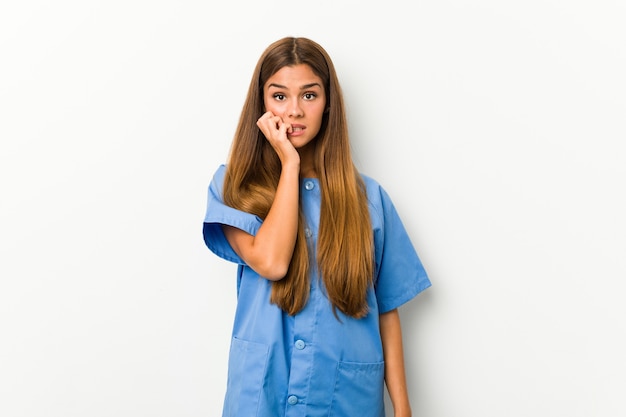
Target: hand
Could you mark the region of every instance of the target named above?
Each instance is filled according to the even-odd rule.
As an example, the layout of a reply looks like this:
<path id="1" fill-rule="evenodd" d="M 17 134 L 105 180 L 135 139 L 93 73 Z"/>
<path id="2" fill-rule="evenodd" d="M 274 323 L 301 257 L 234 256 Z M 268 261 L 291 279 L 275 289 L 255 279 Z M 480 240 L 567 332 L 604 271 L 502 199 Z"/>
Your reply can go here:
<path id="1" fill-rule="evenodd" d="M 257 120 L 257 125 L 277 154 L 283 165 L 284 165 L 288 162 L 299 162 L 299 154 L 295 148 L 289 140 L 287 135 L 291 132 L 291 124 L 286 123 L 279 117 L 268 111 Z"/>

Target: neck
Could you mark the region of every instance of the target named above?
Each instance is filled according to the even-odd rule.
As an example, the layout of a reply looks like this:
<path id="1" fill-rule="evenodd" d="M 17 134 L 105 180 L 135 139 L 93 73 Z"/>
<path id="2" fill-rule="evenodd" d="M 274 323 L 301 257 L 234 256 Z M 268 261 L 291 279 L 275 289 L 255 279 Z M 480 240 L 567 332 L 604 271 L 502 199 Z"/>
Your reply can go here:
<path id="1" fill-rule="evenodd" d="M 300 157 L 300 177 L 305 178 L 316 178 L 317 174 L 315 169 L 314 158 L 314 146 L 308 146 L 313 144 L 308 145 L 298 150 Z"/>

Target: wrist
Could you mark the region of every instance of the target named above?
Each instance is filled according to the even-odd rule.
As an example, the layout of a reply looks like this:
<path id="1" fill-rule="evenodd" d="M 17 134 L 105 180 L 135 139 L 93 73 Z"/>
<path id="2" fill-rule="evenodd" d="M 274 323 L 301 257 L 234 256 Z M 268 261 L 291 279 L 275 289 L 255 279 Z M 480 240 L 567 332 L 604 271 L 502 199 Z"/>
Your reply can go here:
<path id="1" fill-rule="evenodd" d="M 299 175 L 300 169 L 300 164 L 299 160 L 294 160 L 290 161 L 287 161 L 283 163 L 282 164 L 281 173 L 283 173 Z"/>
<path id="2" fill-rule="evenodd" d="M 412 415 L 410 404 L 409 405 L 408 401 L 403 401 L 402 403 L 398 404 L 393 404 L 394 414 L 395 417 L 411 417 Z"/>
<path id="3" fill-rule="evenodd" d="M 399 409 L 401 410 L 394 409 L 394 417 L 412 417 L 411 410 L 409 409 Z"/>

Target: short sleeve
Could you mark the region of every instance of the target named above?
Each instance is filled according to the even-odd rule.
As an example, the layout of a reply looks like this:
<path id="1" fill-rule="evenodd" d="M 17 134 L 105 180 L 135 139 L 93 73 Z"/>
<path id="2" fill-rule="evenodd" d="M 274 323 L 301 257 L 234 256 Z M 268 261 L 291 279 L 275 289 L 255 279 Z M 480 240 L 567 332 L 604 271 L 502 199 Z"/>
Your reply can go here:
<path id="1" fill-rule="evenodd" d="M 378 186 L 375 200 L 373 204 L 375 213 L 373 220 L 377 270 L 375 285 L 376 296 L 380 313 L 388 312 L 409 301 L 431 285 L 429 278 L 404 226 L 388 194 L 382 187 Z"/>
<path id="2" fill-rule="evenodd" d="M 223 201 L 223 185 L 226 166 L 222 164 L 215 173 L 209 186 L 208 191 L 207 204 L 203 227 L 203 234 L 205 243 L 210 250 L 218 256 L 226 260 L 240 264 L 244 264 L 243 261 L 232 248 L 228 242 L 222 230 L 222 225 L 229 225 L 240 229 L 252 235 L 256 235 L 263 221 L 258 216 L 238 210 L 226 205 Z"/>

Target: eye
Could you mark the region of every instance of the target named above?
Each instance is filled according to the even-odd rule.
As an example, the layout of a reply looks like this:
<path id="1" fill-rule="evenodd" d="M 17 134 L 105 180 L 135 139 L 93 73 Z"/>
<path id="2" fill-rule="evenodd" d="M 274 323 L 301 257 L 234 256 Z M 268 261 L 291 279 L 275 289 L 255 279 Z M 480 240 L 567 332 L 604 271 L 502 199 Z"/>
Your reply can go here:
<path id="1" fill-rule="evenodd" d="M 305 100 L 312 100 L 316 98 L 317 96 L 317 94 L 312 92 L 308 92 L 303 95 L 303 96 Z"/>
<path id="2" fill-rule="evenodd" d="M 273 96 L 273 98 L 279 101 L 283 101 L 285 99 L 285 95 L 280 93 L 275 93 Z"/>

